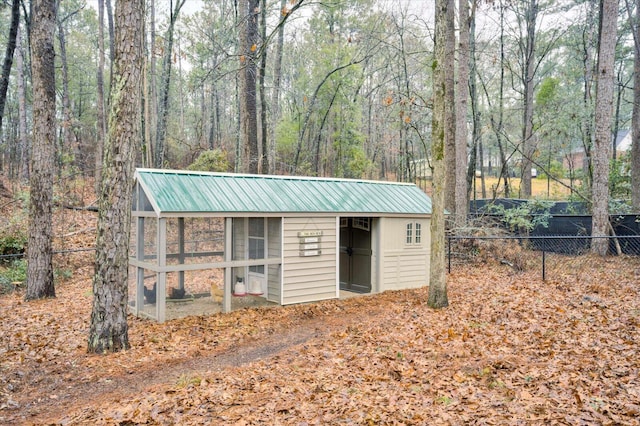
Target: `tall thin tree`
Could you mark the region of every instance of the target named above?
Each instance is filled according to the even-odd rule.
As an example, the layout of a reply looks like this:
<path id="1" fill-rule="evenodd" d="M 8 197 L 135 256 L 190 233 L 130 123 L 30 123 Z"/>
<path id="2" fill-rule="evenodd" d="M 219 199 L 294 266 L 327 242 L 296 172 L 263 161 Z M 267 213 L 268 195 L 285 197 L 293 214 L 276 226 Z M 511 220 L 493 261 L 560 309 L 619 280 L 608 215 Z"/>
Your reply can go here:
<path id="1" fill-rule="evenodd" d="M 142 88 L 144 0 L 117 0 L 116 13 L 114 79 L 112 84 L 110 108 L 108 120 L 108 137 L 105 144 L 101 189 L 99 193 L 95 269 L 93 280 L 94 297 L 88 341 L 88 351 L 96 353 L 119 351 L 129 347 L 127 316 L 128 304 L 128 246 L 129 242 L 133 175 L 138 142 L 141 135 L 141 92 Z"/>
<path id="2" fill-rule="evenodd" d="M 239 39 L 240 57 L 240 89 L 239 93 L 240 103 L 240 115 L 242 144 L 244 151 L 243 165 L 244 171 L 257 174 L 259 159 L 257 129 L 257 95 L 256 88 L 257 66 L 256 59 L 258 35 L 259 0 L 240 0 L 239 16 L 240 22 L 240 34 Z"/>
<path id="3" fill-rule="evenodd" d="M 455 134 L 456 126 L 455 77 L 455 0 L 450 5 L 446 7 L 446 27 L 445 38 L 441 41 L 445 43 L 445 53 L 443 65 L 444 69 L 445 87 L 445 115 L 444 119 L 445 143 L 445 208 L 451 213 L 455 215 L 456 203 L 455 197 L 457 173 L 456 154 L 456 143 Z"/>
<path id="4" fill-rule="evenodd" d="M 629 18 L 632 24 L 631 26 L 634 42 L 634 76 L 632 123 L 632 138 L 631 161 L 631 192 L 632 206 L 635 212 L 640 212 L 640 0 L 635 0 L 635 13 L 633 16 L 629 10 Z M 626 8 L 630 9 L 628 0 Z"/>
<path id="5" fill-rule="evenodd" d="M 173 51 L 175 27 L 182 7 L 184 6 L 186 0 L 176 0 L 175 7 L 173 5 L 173 0 L 170 0 L 170 14 L 169 25 L 166 32 L 165 39 L 164 55 L 163 59 L 159 100 L 155 149 L 155 167 L 162 167 L 165 160 L 166 150 L 166 143 L 167 123 L 169 111 L 169 102 L 173 56 Z"/>
<path id="6" fill-rule="evenodd" d="M 459 31 L 458 54 L 458 68 L 456 90 L 456 130 L 455 134 L 456 144 L 455 156 L 456 164 L 455 195 L 455 224 L 458 229 L 465 225 L 468 211 L 468 188 L 467 181 L 468 145 L 467 141 L 468 137 L 467 117 L 469 93 L 470 15 L 469 0 L 459 0 Z"/>
<path id="7" fill-rule="evenodd" d="M 432 128 L 432 164 L 433 170 L 432 215 L 430 225 L 431 236 L 430 273 L 428 300 L 428 305 L 433 308 L 440 308 L 448 306 L 448 299 L 445 268 L 445 219 L 444 215 L 445 205 L 445 172 L 446 106 L 447 80 L 445 75 L 446 52 L 446 37 L 453 37 L 453 29 L 447 16 L 454 6 L 454 0 L 436 0 L 435 49 L 435 55 L 433 69 L 434 98 Z"/>
<path id="8" fill-rule="evenodd" d="M 16 44 L 20 19 L 20 0 L 13 0 L 11 12 L 11 22 L 9 31 L 9 35 L 6 48 L 4 61 L 0 78 L 0 132 L 2 129 L 2 125 L 7 94 L 9 83 L 9 77 L 11 72 Z"/>
<path id="9" fill-rule="evenodd" d="M 608 241 L 604 238 L 597 238 L 608 235 L 610 225 L 608 212 L 609 194 L 609 160 L 611 149 L 613 105 L 614 101 L 614 66 L 617 31 L 618 0 L 602 0 L 600 4 L 600 24 L 596 84 L 595 133 L 595 141 L 592 155 L 593 169 L 592 200 L 593 211 L 592 228 L 592 236 L 596 237 L 592 242 L 592 253 L 604 255 L 608 252 Z"/>
<path id="10" fill-rule="evenodd" d="M 98 194 L 101 179 L 101 175 L 104 143 L 106 136 L 105 92 L 104 83 L 105 52 L 104 37 L 104 13 L 105 9 L 104 0 L 98 0 L 98 41 L 97 39 L 98 49 L 97 90 L 97 132 L 95 156 L 95 189 Z"/>
<path id="11" fill-rule="evenodd" d="M 27 283 L 26 300 L 55 297 L 54 281 L 52 261 L 52 215 L 56 114 L 55 58 L 54 41 L 56 22 L 56 0 L 33 0 L 31 4 L 31 29 L 30 33 L 32 54 L 33 116 L 33 145 L 31 165 L 30 188 Z"/>

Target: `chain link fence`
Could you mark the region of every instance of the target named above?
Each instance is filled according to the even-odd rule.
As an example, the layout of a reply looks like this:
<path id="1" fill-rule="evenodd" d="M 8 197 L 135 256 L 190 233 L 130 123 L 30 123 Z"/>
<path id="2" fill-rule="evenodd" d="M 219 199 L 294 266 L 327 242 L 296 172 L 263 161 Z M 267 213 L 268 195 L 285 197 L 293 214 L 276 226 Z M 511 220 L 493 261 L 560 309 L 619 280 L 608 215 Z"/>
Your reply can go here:
<path id="1" fill-rule="evenodd" d="M 568 275 L 588 274 L 592 268 L 603 268 L 603 257 L 591 254 L 591 242 L 597 238 L 604 238 L 608 240 L 609 250 L 608 258 L 615 258 L 620 261 L 640 265 L 640 235 L 610 237 L 568 236 L 556 236 L 447 236 L 447 259 L 449 272 L 455 268 L 491 263 L 504 265 L 517 272 L 526 272 L 537 271 L 543 280 L 564 278 Z"/>

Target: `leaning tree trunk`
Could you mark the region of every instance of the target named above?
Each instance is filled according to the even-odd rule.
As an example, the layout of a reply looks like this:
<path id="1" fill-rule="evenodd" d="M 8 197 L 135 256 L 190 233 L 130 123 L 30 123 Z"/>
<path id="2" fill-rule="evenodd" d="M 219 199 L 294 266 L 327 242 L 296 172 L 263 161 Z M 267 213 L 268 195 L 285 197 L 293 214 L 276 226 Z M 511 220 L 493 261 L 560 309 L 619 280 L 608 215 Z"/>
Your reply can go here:
<path id="1" fill-rule="evenodd" d="M 433 79 L 434 85 L 434 98 L 432 129 L 432 156 L 433 174 L 432 215 L 430 225 L 431 236 L 430 275 L 428 298 L 428 305 L 433 308 L 440 308 L 448 306 L 448 300 L 445 267 L 445 219 L 444 215 L 445 191 L 445 140 L 446 94 L 447 90 L 444 65 L 446 61 L 446 47 L 445 39 L 453 36 L 454 29 L 449 27 L 447 15 L 454 6 L 454 0 L 436 0 L 436 19 L 434 73 Z"/>
<path id="2" fill-rule="evenodd" d="M 55 296 L 52 260 L 52 210 L 54 155 L 56 120 L 55 65 L 54 36 L 56 17 L 55 0 L 33 0 L 31 4 L 31 33 L 33 101 L 33 145 L 30 186 L 27 288 L 25 299 L 30 300 Z"/>
<path id="3" fill-rule="evenodd" d="M 20 0 L 13 0 L 11 12 L 11 21 L 4 61 L 1 75 L 0 76 L 0 131 L 1 133 L 5 106 L 9 82 L 15 49 L 16 49 L 16 42 L 18 34 L 18 30 L 20 21 Z"/>
<path id="4" fill-rule="evenodd" d="M 99 208 L 96 246 L 95 269 L 93 280 L 94 299 L 88 341 L 88 351 L 98 353 L 119 351 L 129 348 L 127 316 L 128 304 L 128 247 L 130 239 L 132 185 L 137 147 L 141 132 L 141 103 L 143 52 L 143 32 L 144 0 L 119 0 L 116 5 L 116 31 L 114 73 L 108 122 L 108 137 L 105 144 L 102 180 L 98 203 Z"/>
<path id="5" fill-rule="evenodd" d="M 609 192 L 609 161 L 611 145 L 611 125 L 613 110 L 614 75 L 613 70 L 614 63 L 617 31 L 616 25 L 618 10 L 618 0 L 602 0 L 600 8 L 600 27 L 596 91 L 595 128 L 595 142 L 592 156 L 593 166 L 593 179 L 592 194 L 593 208 L 592 237 L 603 237 L 608 235 L 610 225 L 608 212 Z M 595 238 L 592 242 L 592 250 L 594 254 L 605 255 L 608 250 L 608 240 L 604 238 Z"/>

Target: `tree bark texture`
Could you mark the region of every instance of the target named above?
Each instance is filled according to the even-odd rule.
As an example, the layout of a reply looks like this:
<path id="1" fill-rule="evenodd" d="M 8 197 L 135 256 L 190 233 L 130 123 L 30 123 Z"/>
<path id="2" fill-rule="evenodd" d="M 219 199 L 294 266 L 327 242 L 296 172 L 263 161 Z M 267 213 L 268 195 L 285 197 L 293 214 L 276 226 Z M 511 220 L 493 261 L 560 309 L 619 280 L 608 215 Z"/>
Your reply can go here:
<path id="1" fill-rule="evenodd" d="M 106 137 L 106 120 L 104 96 L 104 74 L 105 58 L 104 35 L 104 0 L 98 0 L 98 54 L 97 85 L 97 132 L 95 156 L 95 183 L 96 193 L 99 193 L 101 178 L 104 142 Z"/>
<path id="2" fill-rule="evenodd" d="M 458 69 L 456 91 L 456 130 L 455 134 L 456 146 L 455 154 L 456 166 L 455 195 L 455 228 L 461 228 L 465 226 L 468 212 L 468 187 L 467 183 L 468 149 L 467 141 L 468 137 L 467 117 L 468 113 L 469 85 L 470 20 L 468 0 L 459 0 L 459 32 L 458 55 Z"/>
<path id="3" fill-rule="evenodd" d="M 108 135 L 104 151 L 103 177 L 98 202 L 99 212 L 98 217 L 95 268 L 93 287 L 94 298 L 88 342 L 88 351 L 98 353 L 118 351 L 129 347 L 127 318 L 128 302 L 128 248 L 130 239 L 132 190 L 136 151 L 141 134 L 141 100 L 143 57 L 143 22 L 144 0 L 119 0 L 116 5 L 116 27 L 114 75 L 108 121 Z"/>
<path id="4" fill-rule="evenodd" d="M 13 63 L 14 54 L 16 47 L 16 43 L 20 19 L 20 0 L 13 0 L 11 12 L 11 21 L 2 72 L 0 79 L 0 131 L 1 133 L 3 120 L 10 75 Z"/>
<path id="5" fill-rule="evenodd" d="M 266 47 L 267 41 L 267 21 L 266 23 L 267 7 L 266 0 L 261 0 L 262 3 L 260 15 L 260 42 L 262 47 L 260 56 L 259 77 L 260 105 L 260 126 L 261 130 L 260 134 L 261 138 L 260 160 L 258 168 L 260 173 L 267 173 L 269 169 L 268 158 L 268 137 L 267 114 L 267 106 L 265 80 L 267 65 L 267 51 Z"/>
<path id="6" fill-rule="evenodd" d="M 640 0 L 635 0 L 635 17 L 632 28 L 634 36 L 634 79 L 633 100 L 632 123 L 632 137 L 631 160 L 631 193 L 633 212 L 640 212 Z"/>
<path id="7" fill-rule="evenodd" d="M 52 209 L 55 139 L 56 124 L 55 61 L 54 41 L 56 21 L 55 0 L 33 0 L 31 12 L 32 19 L 31 32 L 33 99 L 33 146 L 30 182 L 30 189 L 27 288 L 25 299 L 30 300 L 55 296 L 52 260 Z"/>
<path id="8" fill-rule="evenodd" d="M 157 122 L 155 150 L 155 167 L 162 168 L 164 164 L 166 153 L 166 139 L 169 104 L 173 52 L 174 37 L 175 27 L 180 11 L 186 0 L 177 0 L 175 8 L 170 11 L 170 22 L 166 34 L 166 38 L 162 69 Z"/>
<path id="9" fill-rule="evenodd" d="M 241 136 L 244 155 L 243 167 L 244 171 L 250 173 L 258 173 L 259 154 L 258 150 L 257 121 L 257 101 L 256 80 L 257 72 L 256 55 L 259 31 L 258 29 L 259 0 L 240 0 L 240 50 L 240 104 Z"/>
<path id="10" fill-rule="evenodd" d="M 435 62 L 433 67 L 434 95 L 434 102 L 432 128 L 432 160 L 433 172 L 432 215 L 430 225 L 431 236 L 430 257 L 430 274 L 428 298 L 428 305 L 433 308 L 440 308 L 448 306 L 448 300 L 445 267 L 445 219 L 444 215 L 445 191 L 445 110 L 446 89 L 445 64 L 447 31 L 454 31 L 447 23 L 447 15 L 454 6 L 454 0 L 436 0 Z"/>
<path id="11" fill-rule="evenodd" d="M 536 26 L 538 10 L 538 4 L 537 0 L 529 0 L 525 14 L 526 37 L 524 48 L 523 90 L 524 88 L 523 109 L 523 124 L 522 141 L 523 151 L 521 173 L 522 182 L 521 187 L 521 196 L 524 198 L 530 198 L 532 194 L 532 162 L 535 150 L 535 141 L 533 133 L 533 113 L 535 64 L 535 46 Z"/>
<path id="12" fill-rule="evenodd" d="M 18 129 L 19 137 L 20 165 L 20 179 L 26 182 L 29 178 L 29 144 L 27 132 L 27 108 L 26 101 L 27 97 L 25 80 L 24 57 L 22 45 L 22 31 L 19 30 L 16 41 L 16 51 L 15 55 L 17 72 L 16 74 L 18 98 L 18 107 L 19 125 Z"/>
<path id="13" fill-rule="evenodd" d="M 592 155 L 593 169 L 592 200 L 593 204 L 592 237 L 602 237 L 608 235 L 610 225 L 608 212 L 609 192 L 609 163 L 612 133 L 611 135 L 614 95 L 614 65 L 617 30 L 616 25 L 618 10 L 618 0 L 604 0 L 601 2 L 599 43 L 596 90 L 595 127 L 595 141 Z M 608 252 L 608 240 L 604 238 L 594 238 L 592 242 L 592 253 L 604 255 Z"/>
<path id="14" fill-rule="evenodd" d="M 443 68 L 445 83 L 445 98 L 444 102 L 445 114 L 443 123 L 445 135 L 445 151 L 444 155 L 445 167 L 445 209 L 455 217 L 456 211 L 456 205 L 455 196 L 457 171 L 456 156 L 456 143 L 455 134 L 456 126 L 455 109 L 456 109 L 455 86 L 455 0 L 452 0 L 450 5 L 446 7 L 446 11 L 445 20 L 446 30 L 443 35 L 443 40 L 445 53 L 442 62 L 438 62 Z"/>

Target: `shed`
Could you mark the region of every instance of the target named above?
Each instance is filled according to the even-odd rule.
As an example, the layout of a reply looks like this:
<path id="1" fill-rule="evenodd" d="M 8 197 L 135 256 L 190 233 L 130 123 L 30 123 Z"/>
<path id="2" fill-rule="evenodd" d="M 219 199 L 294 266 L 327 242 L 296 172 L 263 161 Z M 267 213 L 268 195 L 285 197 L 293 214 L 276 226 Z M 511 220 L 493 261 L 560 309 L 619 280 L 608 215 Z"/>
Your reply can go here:
<path id="1" fill-rule="evenodd" d="M 429 269 L 431 199 L 414 184 L 330 178 L 211 173 L 148 169 L 136 169 L 132 212 L 132 237 L 130 255 L 130 309 L 135 315 L 150 317 L 161 322 L 174 316 L 167 311 L 178 305 L 183 306 L 190 315 L 221 311 L 227 312 L 253 301 L 283 305 L 332 299 L 348 293 L 373 293 L 424 286 L 428 283 Z"/>

